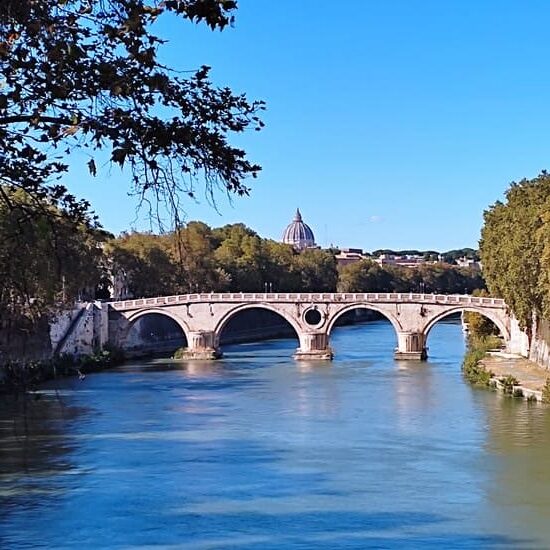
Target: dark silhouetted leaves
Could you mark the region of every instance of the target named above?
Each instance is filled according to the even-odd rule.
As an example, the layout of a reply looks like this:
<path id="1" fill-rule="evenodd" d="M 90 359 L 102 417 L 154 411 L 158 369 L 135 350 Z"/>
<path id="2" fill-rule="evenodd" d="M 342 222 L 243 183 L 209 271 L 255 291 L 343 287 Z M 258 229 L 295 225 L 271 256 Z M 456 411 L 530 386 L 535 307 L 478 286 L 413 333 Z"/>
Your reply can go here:
<path id="1" fill-rule="evenodd" d="M 9 233 L 5 241 L 27 243 L 28 232 L 43 227 L 40 234 L 52 242 L 44 243 L 32 236 L 44 261 L 57 260 L 59 277 L 70 264 L 70 255 L 51 252 L 63 250 L 57 228 L 59 223 L 65 233 L 82 231 L 85 238 L 97 231 L 97 222 L 90 212 L 88 202 L 80 200 L 67 191 L 70 185 L 66 158 L 76 150 L 86 149 L 88 156 L 75 155 L 73 161 L 85 163 L 91 176 L 95 176 L 100 165 L 95 156 L 98 150 L 115 164 L 121 167 L 140 203 L 150 205 L 150 214 L 160 221 L 167 210 L 175 227 L 181 223 L 183 202 L 195 196 L 200 187 L 213 203 L 217 191 L 248 194 L 247 178 L 256 176 L 261 167 L 248 160 L 242 150 L 231 146 L 229 139 L 233 134 L 263 126 L 257 115 L 263 108 L 263 102 L 252 102 L 226 88 L 218 88 L 209 81 L 209 67 L 199 67 L 195 74 L 176 72 L 158 62 L 157 51 L 164 41 L 153 33 L 151 25 L 155 20 L 169 14 L 219 30 L 232 23 L 236 2 L 224 0 L 167 0 L 157 3 L 144 0 L 1 0 L 0 5 L 0 196 L 0 207 L 6 215 L 16 208 L 19 217 L 8 219 Z M 29 269 L 21 270 L 21 280 L 6 275 L 2 299 L 22 307 L 33 295 L 44 297 L 33 302 L 46 304 L 56 293 L 60 283 L 45 282 L 43 293 L 36 284 Z M 33 262 L 32 267 L 38 275 L 42 271 Z M 14 248 L 5 247 L 6 259 Z M 19 224 L 23 218 L 29 227 Z"/>

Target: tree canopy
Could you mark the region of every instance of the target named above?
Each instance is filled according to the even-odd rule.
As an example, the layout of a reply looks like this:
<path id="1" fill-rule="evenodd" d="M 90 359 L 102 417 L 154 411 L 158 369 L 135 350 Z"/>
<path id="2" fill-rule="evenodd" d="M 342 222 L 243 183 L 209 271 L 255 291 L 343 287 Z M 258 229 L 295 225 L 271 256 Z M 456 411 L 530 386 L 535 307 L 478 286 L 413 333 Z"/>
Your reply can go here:
<path id="1" fill-rule="evenodd" d="M 530 329 L 534 315 L 549 317 L 550 313 L 550 216 L 550 174 L 544 172 L 532 180 L 525 179 L 517 183 L 512 183 L 506 194 L 506 202 L 498 201 L 485 212 L 480 247 L 484 275 L 489 289 L 492 295 L 504 298 L 523 327 Z"/>
<path id="2" fill-rule="evenodd" d="M 155 20 L 168 14 L 197 23 L 205 23 L 213 29 L 223 29 L 233 21 L 236 4 L 234 0 L 167 0 L 160 2 L 141 0 L 3 0 L 0 5 L 0 175 L 0 201 L 11 207 L 10 196 L 1 189 L 23 189 L 31 200 L 28 210 L 37 209 L 45 200 L 61 207 L 70 215 L 85 220 L 89 204 L 72 196 L 67 187 L 67 157 L 76 149 L 85 149 L 89 154 L 87 165 L 92 177 L 97 171 L 96 155 L 103 150 L 112 163 L 128 169 L 133 190 L 155 215 L 163 208 L 168 208 L 175 223 L 180 222 L 181 197 L 195 197 L 201 184 L 212 199 L 217 188 L 229 193 L 246 194 L 249 190 L 244 180 L 249 176 L 256 176 L 261 167 L 247 159 L 244 151 L 229 144 L 229 136 L 252 128 L 259 130 L 263 124 L 257 116 L 264 104 L 215 86 L 209 81 L 209 67 L 203 66 L 188 74 L 178 73 L 163 65 L 157 56 L 164 40 L 154 33 Z"/>
<path id="3" fill-rule="evenodd" d="M 308 249 L 298 253 L 292 246 L 261 237 L 241 222 L 213 229 L 201 222 L 191 222 L 176 233 L 160 235 L 133 232 L 110 240 L 105 247 L 108 262 L 115 271 L 119 270 L 128 277 L 130 293 L 136 297 L 193 292 L 225 291 L 238 292 L 242 291 L 307 292 L 332 292 L 336 290 L 347 292 L 414 292 L 461 293 L 484 287 L 484 282 L 479 272 L 446 264 L 426 264 L 413 268 L 379 265 L 374 261 L 367 259 L 338 268 L 333 250 Z"/>
<path id="4" fill-rule="evenodd" d="M 412 268 L 388 265 L 379 265 L 368 258 L 359 262 L 349 264 L 341 268 L 338 283 L 338 290 L 344 292 L 418 292 L 447 294 L 452 293 L 470 293 L 485 286 L 483 278 L 479 272 L 466 268 L 459 268 L 445 263 L 425 264 Z"/>
<path id="5" fill-rule="evenodd" d="M 261 167 L 248 160 L 243 150 L 230 144 L 231 136 L 263 125 L 258 116 L 264 104 L 210 83 L 208 66 L 192 68 L 191 72 L 178 72 L 164 65 L 159 56 L 164 39 L 155 33 L 157 19 L 169 16 L 221 30 L 233 22 L 236 5 L 235 0 L 1 0 L 0 11 L 0 256 L 3 260 L 0 276 L 0 321 L 12 322 L 5 315 L 22 316 L 47 312 L 56 303 L 82 295 L 79 289 L 97 284 L 102 270 L 98 246 L 99 225 L 88 204 L 71 193 L 69 166 L 84 162 L 92 179 L 107 161 L 122 168 L 130 189 L 159 225 L 167 213 L 176 228 L 182 224 L 183 199 L 192 200 L 202 190 L 212 202 L 217 190 L 238 195 L 248 194 L 247 178 L 256 176 Z M 131 253 L 121 245 L 111 250 L 114 258 L 132 263 L 131 272 L 143 279 L 135 283 L 145 294 L 173 287 L 176 279 L 202 276 L 200 254 L 188 254 L 188 242 L 176 245 L 181 258 L 194 257 L 195 264 L 184 263 L 177 269 L 171 264 L 173 251 L 160 250 L 143 236 Z M 159 274 L 160 265 L 168 270 L 155 282 L 150 273 Z"/>
<path id="6" fill-rule="evenodd" d="M 315 249 L 297 253 L 292 246 L 263 238 L 242 223 L 233 224 L 213 229 L 201 222 L 193 221 L 177 231 L 162 235 L 134 232 L 110 240 L 105 247 L 105 252 L 112 270 L 121 272 L 127 277 L 129 290 L 133 296 L 153 296 L 192 292 L 227 291 L 235 292 L 260 291 L 294 292 L 303 291 L 335 291 L 338 275 L 334 255 L 327 251 Z"/>

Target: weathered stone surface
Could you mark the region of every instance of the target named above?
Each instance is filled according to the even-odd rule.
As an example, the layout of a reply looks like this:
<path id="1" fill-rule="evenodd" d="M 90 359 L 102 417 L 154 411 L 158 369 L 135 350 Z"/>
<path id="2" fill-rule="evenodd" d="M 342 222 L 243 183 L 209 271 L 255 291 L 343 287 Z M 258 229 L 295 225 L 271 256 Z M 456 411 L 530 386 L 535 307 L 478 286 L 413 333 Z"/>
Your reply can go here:
<path id="1" fill-rule="evenodd" d="M 400 359 L 425 359 L 427 355 L 426 342 L 430 330 L 438 321 L 451 314 L 464 311 L 473 311 L 488 317 L 499 329 L 511 352 L 517 353 L 524 344 L 524 336 L 508 312 L 504 300 L 463 295 L 430 295 L 411 293 L 211 293 L 161 297 L 109 303 L 108 342 L 123 349 L 129 331 L 135 321 L 144 315 L 155 313 L 166 315 L 176 321 L 186 336 L 190 353 L 195 352 L 200 355 L 207 350 L 218 350 L 221 332 L 230 319 L 240 312 L 253 308 L 267 309 L 281 316 L 293 327 L 301 343 L 294 356 L 298 359 L 331 359 L 333 354 L 329 344 L 331 331 L 340 317 L 347 312 L 359 308 L 377 311 L 389 320 L 396 331 L 397 339 L 396 357 Z"/>
<path id="2" fill-rule="evenodd" d="M 218 350 L 212 349 L 185 349 L 181 350 L 178 350 L 176 359 L 181 360 L 213 360 L 218 359 L 222 357 L 222 353 Z"/>
<path id="3" fill-rule="evenodd" d="M 301 361 L 305 361 L 332 360 L 334 355 L 332 349 L 328 348 L 323 350 L 316 350 L 302 351 L 299 347 L 293 356 L 294 359 Z"/>

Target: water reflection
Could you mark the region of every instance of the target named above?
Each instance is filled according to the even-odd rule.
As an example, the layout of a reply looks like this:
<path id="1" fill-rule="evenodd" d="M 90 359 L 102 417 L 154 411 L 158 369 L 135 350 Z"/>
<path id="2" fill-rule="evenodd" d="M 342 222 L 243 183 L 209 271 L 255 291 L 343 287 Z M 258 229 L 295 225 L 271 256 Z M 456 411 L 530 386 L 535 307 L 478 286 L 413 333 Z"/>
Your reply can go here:
<path id="1" fill-rule="evenodd" d="M 225 359 L 215 362 L 157 360 L 126 365 L 121 369 L 87 377 L 83 383 L 67 379 L 56 383 L 61 399 L 50 389 L 23 414 L 20 404 L 0 403 L 0 547 L 121 547 L 158 545 L 199 548 L 443 548 L 541 548 L 549 545 L 550 529 L 545 518 L 550 515 L 550 417 L 547 407 L 526 405 L 469 387 L 460 376 L 460 362 L 464 347 L 459 325 L 438 324 L 431 333 L 429 363 L 398 363 L 393 360 L 394 331 L 385 321 L 335 330 L 331 339 L 337 355 L 333 364 L 299 363 L 290 360 L 296 342 L 283 340 L 226 348 Z"/>
<path id="2" fill-rule="evenodd" d="M 66 476 L 76 472 L 78 467 L 73 457 L 75 446 L 66 436 L 65 427 L 77 422 L 82 410 L 76 407 L 64 405 L 62 397 L 46 388 L 42 391 L 24 398 L 15 399 L 10 396 L 4 396 L 1 404 L 0 431 L 0 504 L 3 512 L 16 509 L 32 510 L 39 500 L 50 501 L 67 490 Z"/>

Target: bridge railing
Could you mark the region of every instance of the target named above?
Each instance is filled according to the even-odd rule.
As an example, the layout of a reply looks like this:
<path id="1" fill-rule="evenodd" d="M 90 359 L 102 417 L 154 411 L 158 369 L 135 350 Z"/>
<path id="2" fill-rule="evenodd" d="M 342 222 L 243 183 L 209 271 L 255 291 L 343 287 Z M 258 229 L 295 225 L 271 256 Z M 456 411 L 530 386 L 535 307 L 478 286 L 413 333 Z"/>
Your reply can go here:
<path id="1" fill-rule="evenodd" d="M 304 303 L 334 302 L 359 303 L 363 302 L 370 303 L 405 303 L 410 302 L 466 305 L 505 308 L 506 304 L 502 299 L 464 295 L 425 294 L 421 293 L 301 293 L 256 293 L 200 293 L 137 299 L 112 302 L 108 302 L 113 309 L 121 310 L 170 305 L 198 303 L 233 302 L 243 302 L 274 303 L 281 302 Z"/>

